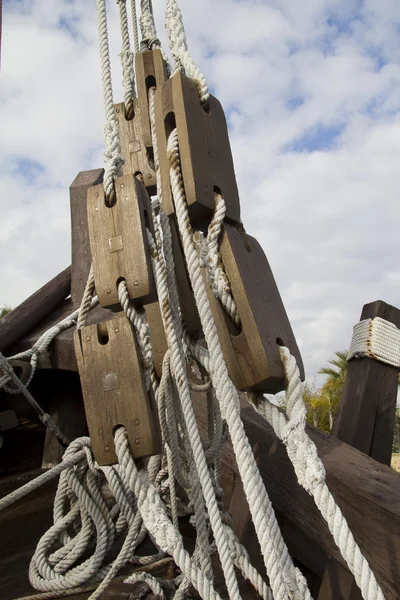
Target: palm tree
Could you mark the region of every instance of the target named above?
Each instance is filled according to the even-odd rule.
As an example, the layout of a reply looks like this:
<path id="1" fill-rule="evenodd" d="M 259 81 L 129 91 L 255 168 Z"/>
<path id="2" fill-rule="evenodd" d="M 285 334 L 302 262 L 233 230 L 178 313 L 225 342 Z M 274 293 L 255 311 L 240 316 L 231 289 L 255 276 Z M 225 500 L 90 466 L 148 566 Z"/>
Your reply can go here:
<path id="1" fill-rule="evenodd" d="M 321 389 L 321 395 L 325 397 L 328 404 L 330 429 L 332 429 L 334 416 L 335 416 L 337 411 L 344 384 L 346 378 L 348 365 L 347 361 L 348 351 L 346 350 L 335 352 L 335 358 L 328 361 L 328 363 L 333 367 L 323 367 L 317 373 L 327 375 L 328 378 Z"/>

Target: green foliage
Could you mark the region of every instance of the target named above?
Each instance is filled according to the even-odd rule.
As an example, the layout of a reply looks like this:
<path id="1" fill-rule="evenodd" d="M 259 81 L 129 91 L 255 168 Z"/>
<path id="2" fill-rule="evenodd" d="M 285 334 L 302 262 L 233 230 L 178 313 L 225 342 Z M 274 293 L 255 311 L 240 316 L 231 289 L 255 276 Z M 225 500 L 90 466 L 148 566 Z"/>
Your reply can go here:
<path id="1" fill-rule="evenodd" d="M 4 317 L 6 315 L 11 311 L 11 307 L 7 306 L 3 306 L 5 307 L 0 308 L 0 319 Z"/>

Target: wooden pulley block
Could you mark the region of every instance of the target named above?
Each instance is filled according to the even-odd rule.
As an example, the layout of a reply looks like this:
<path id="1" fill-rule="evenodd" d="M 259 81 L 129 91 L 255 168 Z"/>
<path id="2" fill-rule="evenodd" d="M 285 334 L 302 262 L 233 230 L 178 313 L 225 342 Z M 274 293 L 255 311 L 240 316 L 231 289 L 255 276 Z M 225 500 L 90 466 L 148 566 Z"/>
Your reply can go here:
<path id="1" fill-rule="evenodd" d="M 171 232 L 172 244 L 172 250 L 174 258 L 176 279 L 179 299 L 181 309 L 182 323 L 192 337 L 196 340 L 202 328 L 187 268 L 183 248 L 182 248 L 175 215 L 170 215 L 169 219 Z"/>
<path id="2" fill-rule="evenodd" d="M 124 103 L 114 105 L 115 114 L 118 124 L 121 148 L 121 153 L 125 160 L 122 170 L 124 175 L 132 174 L 140 176 L 150 195 L 156 195 L 156 175 L 154 169 L 154 162 L 152 144 L 145 143 L 145 135 L 143 129 L 143 124 L 146 120 L 141 117 L 139 99 L 134 99 L 134 116 L 130 119 L 126 119 L 125 112 Z M 148 113 L 144 116 L 148 119 Z"/>
<path id="3" fill-rule="evenodd" d="M 160 306 L 158 302 L 154 302 L 145 306 L 145 309 L 147 321 L 149 326 L 153 357 L 154 369 L 157 376 L 161 378 L 162 372 L 162 365 L 165 354 L 168 348 L 165 332 L 163 324 Z"/>
<path id="4" fill-rule="evenodd" d="M 116 203 L 110 207 L 105 204 L 103 185 L 89 187 L 87 195 L 88 223 L 96 289 L 100 304 L 104 307 L 121 310 L 118 298 L 118 284 L 121 279 L 125 279 L 131 300 L 141 304 L 146 304 L 156 300 L 156 293 L 147 238 L 146 227 L 152 232 L 151 207 L 149 197 L 144 185 L 131 174 L 115 179 Z"/>
<path id="5" fill-rule="evenodd" d="M 149 105 L 148 92 L 151 87 L 157 87 L 163 84 L 168 78 L 167 67 L 160 49 L 141 51 L 135 54 L 135 71 L 137 86 L 139 112 L 141 123 L 141 130 L 143 143 L 148 148 L 152 147 L 152 140 L 149 116 Z"/>
<path id="6" fill-rule="evenodd" d="M 161 441 L 157 414 L 153 397 L 147 392 L 140 362 L 140 355 L 131 325 L 125 314 L 121 313 L 115 318 L 98 324 L 87 326 L 75 331 L 74 338 L 75 350 L 80 377 L 88 426 L 94 455 L 99 465 L 110 465 L 118 463 L 114 445 L 114 432 L 117 427 L 123 425 L 127 431 L 131 451 L 134 458 L 139 458 L 161 453 Z"/>
<path id="7" fill-rule="evenodd" d="M 162 179 L 162 197 L 164 209 L 168 215 L 175 212 L 170 186 L 167 150 L 167 140 L 173 129 L 177 127 L 183 180 L 192 224 L 200 228 L 208 224 L 215 207 L 214 192 L 222 193 L 227 207 L 226 218 L 234 222 L 240 222 L 240 203 L 225 116 L 220 102 L 211 95 L 206 107 L 201 105 L 196 84 L 180 72 L 176 72 L 169 80 L 157 88 L 155 102 L 157 139 Z"/>
<path id="8" fill-rule="evenodd" d="M 228 277 L 241 322 L 241 329 L 235 325 L 211 290 L 204 269 L 203 276 L 207 284 L 207 292 L 230 377 L 239 391 L 257 391 L 269 393 L 276 393 L 285 389 L 284 373 L 279 352 L 279 345 L 284 344 L 296 358 L 303 380 L 304 370 L 301 356 L 278 289 L 267 259 L 258 241 L 230 224 L 224 224 L 221 239 L 220 251 L 225 270 Z"/>

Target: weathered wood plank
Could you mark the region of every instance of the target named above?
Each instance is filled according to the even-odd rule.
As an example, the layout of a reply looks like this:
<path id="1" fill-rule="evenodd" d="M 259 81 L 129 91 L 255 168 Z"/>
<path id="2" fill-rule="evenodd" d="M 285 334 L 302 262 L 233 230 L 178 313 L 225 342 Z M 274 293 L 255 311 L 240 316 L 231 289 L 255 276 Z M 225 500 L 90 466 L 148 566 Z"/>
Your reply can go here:
<path id="1" fill-rule="evenodd" d="M 391 459 L 395 412 L 398 384 L 398 369 L 369 358 L 363 358 L 350 361 L 345 384 L 340 404 L 340 409 L 333 427 L 333 435 L 369 455 L 378 461 L 389 465 Z M 382 301 L 377 301 L 364 306 L 361 316 L 361 320 L 370 318 L 379 317 L 393 323 L 400 328 L 400 311 Z"/>
<path id="2" fill-rule="evenodd" d="M 364 358 L 350 361 L 338 412 L 332 432 L 335 437 L 362 451 L 381 463 L 389 466 L 391 461 L 398 382 L 398 370 L 371 358 Z M 319 600 L 335 600 L 339 598 L 346 600 L 362 600 L 362 595 L 351 573 L 333 559 L 328 559 L 319 594 Z M 377 301 L 364 306 L 360 320 L 380 317 L 400 326 L 400 310 L 381 301 Z"/>
<path id="3" fill-rule="evenodd" d="M 73 302 L 78 305 L 82 298 L 89 272 L 91 263 L 91 254 L 88 230 L 87 203 L 87 192 L 88 188 L 103 182 L 104 169 L 95 169 L 92 170 L 80 172 L 70 186 L 71 229 L 72 270 L 71 293 Z"/>
<path id="4" fill-rule="evenodd" d="M 342 510 L 357 541 L 368 560 L 382 588 L 387 600 L 398 600 L 398 590 L 400 586 L 400 475 L 390 468 L 377 462 L 344 443 L 307 426 L 307 431 L 316 445 L 327 472 L 327 482 L 331 491 Z M 343 560 L 324 521 L 310 496 L 298 485 L 293 469 L 283 445 L 276 437 L 271 427 L 249 406 L 241 411 L 246 433 L 252 446 L 255 450 L 261 474 L 274 507 L 279 512 L 331 556 L 344 565 Z M 232 447 L 227 443 L 223 453 L 223 468 L 237 472 Z M 207 424 L 207 415 L 205 406 L 200 397 L 194 402 L 200 425 L 205 430 Z"/>
<path id="5" fill-rule="evenodd" d="M 35 327 L 49 314 L 57 308 L 70 293 L 71 285 L 71 266 L 67 268 L 46 284 L 8 314 L 0 320 L 0 352 L 4 353 Z"/>

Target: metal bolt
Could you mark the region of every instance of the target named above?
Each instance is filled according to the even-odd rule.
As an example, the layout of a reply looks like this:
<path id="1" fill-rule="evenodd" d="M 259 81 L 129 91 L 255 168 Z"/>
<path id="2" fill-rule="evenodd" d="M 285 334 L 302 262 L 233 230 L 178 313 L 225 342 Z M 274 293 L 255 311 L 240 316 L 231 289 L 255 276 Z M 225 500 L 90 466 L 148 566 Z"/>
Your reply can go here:
<path id="1" fill-rule="evenodd" d="M 97 211 L 99 211 L 99 208 L 97 207 L 94 209 Z"/>
<path id="2" fill-rule="evenodd" d="M 138 286 L 138 282 L 136 279 L 134 282 L 134 286 Z"/>
<path id="3" fill-rule="evenodd" d="M 118 333 L 119 331 L 119 330 L 117 327 L 115 330 L 115 333 Z"/>
<path id="4" fill-rule="evenodd" d="M 111 293 L 111 289 L 108 289 L 107 292 L 109 295 Z"/>
<path id="5" fill-rule="evenodd" d="M 134 421 L 134 425 L 138 426 L 140 425 L 140 421 L 139 419 L 135 419 Z"/>
<path id="6" fill-rule="evenodd" d="M 98 433 L 101 437 L 104 433 L 103 429 L 101 428 L 99 428 Z"/>
<path id="7" fill-rule="evenodd" d="M 96 191 L 95 196 L 98 197 L 99 195 L 98 191 L 97 193 Z"/>
<path id="8" fill-rule="evenodd" d="M 124 184 L 120 184 L 120 187 L 123 188 L 124 188 Z"/>
<path id="9" fill-rule="evenodd" d="M 120 111 L 119 107 L 118 109 L 117 107 L 116 112 L 119 113 Z"/>
<path id="10" fill-rule="evenodd" d="M 152 174 L 150 173 L 148 173 L 147 176 L 150 180 L 152 178 Z"/>
<path id="11" fill-rule="evenodd" d="M 135 440 L 135 444 L 138 445 L 140 445 L 141 441 L 141 440 L 140 438 L 136 438 Z"/>
<path id="12" fill-rule="evenodd" d="M 109 446 L 106 446 L 105 448 L 105 452 L 109 452 L 110 450 Z"/>
<path id="13" fill-rule="evenodd" d="M 86 336 L 86 341 L 90 341 L 90 336 Z"/>

